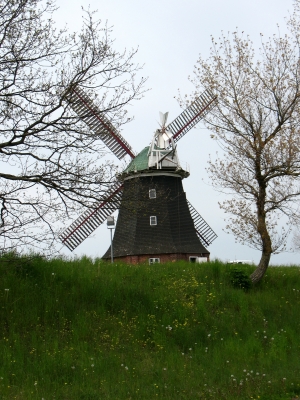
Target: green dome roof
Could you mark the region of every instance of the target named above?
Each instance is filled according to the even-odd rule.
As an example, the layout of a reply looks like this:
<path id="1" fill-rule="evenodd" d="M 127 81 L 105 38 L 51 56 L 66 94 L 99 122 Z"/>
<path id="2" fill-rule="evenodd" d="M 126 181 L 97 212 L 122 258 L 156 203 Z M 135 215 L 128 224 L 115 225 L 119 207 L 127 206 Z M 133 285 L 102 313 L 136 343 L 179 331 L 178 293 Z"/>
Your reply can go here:
<path id="1" fill-rule="evenodd" d="M 128 166 L 123 172 L 124 173 L 130 173 L 130 172 L 146 170 L 148 169 L 148 156 L 149 146 L 147 146 L 132 160 Z"/>

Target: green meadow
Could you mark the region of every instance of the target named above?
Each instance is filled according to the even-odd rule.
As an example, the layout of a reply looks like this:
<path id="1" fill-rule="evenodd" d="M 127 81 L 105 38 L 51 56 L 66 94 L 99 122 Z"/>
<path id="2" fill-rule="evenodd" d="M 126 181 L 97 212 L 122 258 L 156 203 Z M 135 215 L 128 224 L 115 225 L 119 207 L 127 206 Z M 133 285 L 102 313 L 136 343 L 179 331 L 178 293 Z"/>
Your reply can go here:
<path id="1" fill-rule="evenodd" d="M 133 266 L 118 263 L 112 264 L 86 258 L 76 260 L 55 259 L 47 260 L 40 256 L 23 257 L 12 254 L 0 257 L 0 297 L 1 301 L 0 322 L 0 400 L 25 399 L 93 400 L 102 399 L 258 399 L 262 400 L 293 399 L 300 397 L 300 267 L 270 267 L 261 284 L 246 290 L 232 284 L 232 267 L 217 261 L 204 264 L 177 263 Z M 242 265 L 238 268 L 249 275 L 255 267 Z"/>

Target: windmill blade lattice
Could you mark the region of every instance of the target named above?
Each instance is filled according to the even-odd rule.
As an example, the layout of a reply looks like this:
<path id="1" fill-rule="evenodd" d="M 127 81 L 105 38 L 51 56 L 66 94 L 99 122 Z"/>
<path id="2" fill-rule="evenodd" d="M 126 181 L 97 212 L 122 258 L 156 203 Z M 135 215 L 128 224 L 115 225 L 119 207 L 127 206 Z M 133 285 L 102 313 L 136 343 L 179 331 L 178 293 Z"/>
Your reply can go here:
<path id="1" fill-rule="evenodd" d="M 72 90 L 68 96 L 68 99 L 71 107 L 76 113 L 89 127 L 93 132 L 99 135 L 101 139 L 114 154 L 121 160 L 128 153 L 132 159 L 135 157 L 131 147 L 107 118 L 93 102 L 84 92 L 82 89 L 77 87 Z"/>
<path id="2" fill-rule="evenodd" d="M 206 90 L 186 109 L 173 121 L 165 128 L 172 133 L 174 142 L 176 142 L 181 138 L 201 120 L 213 107 L 217 98 L 210 90 Z"/>
<path id="3" fill-rule="evenodd" d="M 107 216 L 111 215 L 115 211 L 120 207 L 121 200 L 122 196 L 123 184 L 118 182 L 108 191 L 104 199 L 96 206 L 94 210 L 88 209 L 79 217 L 59 236 L 63 244 L 64 244 L 72 251 L 79 245 L 95 230 L 106 220 Z"/>
<path id="4" fill-rule="evenodd" d="M 197 234 L 201 243 L 205 246 L 209 246 L 217 237 L 216 233 L 211 228 L 198 212 L 191 204 L 187 199 L 187 201 L 188 207 L 193 220 L 196 231 Z"/>

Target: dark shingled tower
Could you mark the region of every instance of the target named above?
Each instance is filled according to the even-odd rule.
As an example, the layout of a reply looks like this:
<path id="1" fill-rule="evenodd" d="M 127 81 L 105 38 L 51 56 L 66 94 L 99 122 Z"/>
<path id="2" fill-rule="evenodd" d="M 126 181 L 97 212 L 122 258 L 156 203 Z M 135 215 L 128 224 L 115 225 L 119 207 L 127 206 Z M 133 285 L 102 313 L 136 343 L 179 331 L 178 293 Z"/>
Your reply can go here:
<path id="1" fill-rule="evenodd" d="M 187 172 L 178 167 L 175 171 L 173 166 L 162 169 L 148 169 L 148 162 L 149 147 L 146 147 L 130 164 L 120 177 L 124 182 L 123 194 L 113 242 L 113 248 L 114 258 L 132 263 L 147 261 L 151 259 L 159 259 L 160 262 L 178 260 L 188 260 L 192 257 L 204 257 L 209 258 L 209 252 L 202 244 L 198 238 L 182 184 L 182 178 L 188 176 Z M 110 259 L 111 254 L 110 247 L 102 258 Z M 154 217 L 154 221 L 149 220 Z"/>

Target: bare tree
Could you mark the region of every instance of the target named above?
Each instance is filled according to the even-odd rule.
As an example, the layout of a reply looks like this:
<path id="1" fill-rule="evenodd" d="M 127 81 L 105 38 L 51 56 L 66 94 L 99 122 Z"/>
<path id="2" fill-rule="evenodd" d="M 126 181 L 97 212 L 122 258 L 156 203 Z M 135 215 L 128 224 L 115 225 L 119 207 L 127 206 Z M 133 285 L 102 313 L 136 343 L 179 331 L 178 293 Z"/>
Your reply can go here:
<path id="1" fill-rule="evenodd" d="M 222 34 L 218 41 L 212 38 L 211 56 L 206 60 L 200 57 L 196 65 L 192 81 L 196 87 L 196 92 L 203 87 L 213 88 L 218 95 L 218 104 L 206 118 L 206 124 L 213 133 L 211 137 L 217 140 L 221 148 L 221 154 L 215 159 L 210 159 L 208 169 L 212 183 L 217 189 L 230 194 L 232 198 L 220 204 L 225 213 L 232 214 L 228 221 L 227 230 L 232 233 L 238 241 L 261 251 L 261 259 L 251 278 L 254 283 L 259 282 L 267 270 L 272 253 L 283 251 L 286 245 L 287 237 L 297 214 L 297 198 L 300 192 L 300 137 L 299 133 L 300 117 L 299 109 L 300 101 L 300 83 L 299 0 L 295 4 L 294 12 L 288 20 L 289 35 L 275 35 L 265 42 L 261 37 L 261 47 L 255 55 L 254 46 L 249 38 L 237 32 L 227 36 Z"/>
<path id="2" fill-rule="evenodd" d="M 115 166 L 101 159 L 105 153 L 99 135 L 91 132 L 80 120 L 68 105 L 72 88 L 81 86 L 117 127 L 129 121 L 124 106 L 133 100 L 141 98 L 145 78 L 135 79 L 141 67 L 133 61 L 137 50 L 119 52 L 114 50 L 111 29 L 94 18 L 94 13 L 88 11 L 84 12 L 82 28 L 78 33 L 69 34 L 66 29 L 56 30 L 52 16 L 56 9 L 54 0 L 0 0 L 0 203 L 0 236 L 2 249 L 25 246 L 51 246 L 56 236 L 56 231 L 78 208 L 89 207 L 100 197 L 115 174 Z"/>

